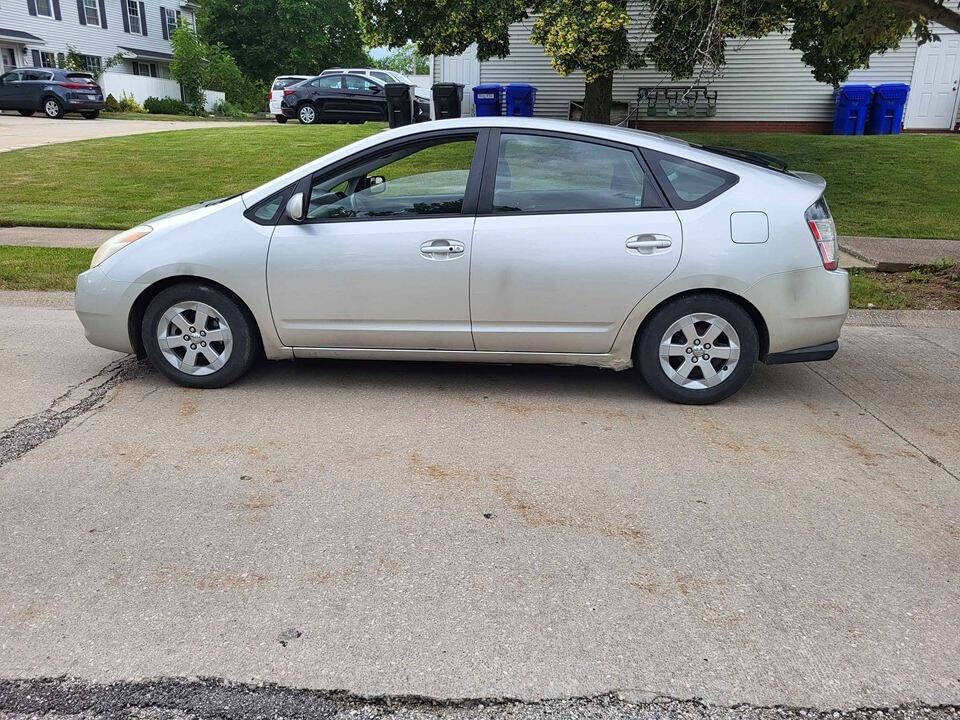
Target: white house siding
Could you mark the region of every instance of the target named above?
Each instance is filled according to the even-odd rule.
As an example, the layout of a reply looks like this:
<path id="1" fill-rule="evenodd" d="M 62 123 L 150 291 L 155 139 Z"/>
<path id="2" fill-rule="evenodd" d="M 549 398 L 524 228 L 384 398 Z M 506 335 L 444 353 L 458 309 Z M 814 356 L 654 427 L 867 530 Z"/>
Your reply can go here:
<path id="1" fill-rule="evenodd" d="M 23 31 L 42 39 L 45 45 L 26 44 L 15 49 L 24 53 L 18 60 L 21 65 L 33 65 L 32 50 L 55 53 L 66 53 L 68 44 L 76 48 L 79 53 L 98 56 L 105 59 L 119 52 L 121 46 L 168 54 L 172 53 L 170 42 L 163 38 L 160 9 L 164 7 L 180 11 L 182 20 L 192 25 L 194 21 L 192 11 L 178 0 L 144 0 L 148 36 L 123 31 L 122 0 L 103 0 L 108 28 L 80 24 L 77 0 L 59 0 L 62 19 L 29 14 L 27 0 L 0 0 L 0 28 Z M 114 72 L 133 72 L 131 60 L 114 68 Z"/>
<path id="2" fill-rule="evenodd" d="M 788 34 L 770 34 L 762 39 L 728 40 L 727 65 L 720 76 L 712 79 L 709 86 L 718 92 L 717 121 L 828 122 L 833 118 L 833 86 L 814 80 L 809 68 L 801 61 L 801 52 L 790 50 Z M 583 100 L 585 79 L 580 71 L 564 77 L 557 74 L 541 47 L 529 42 L 532 19 L 510 26 L 511 55 L 502 59 L 494 58 L 480 64 L 480 82 L 524 82 L 537 86 L 536 115 L 564 118 L 568 116 L 569 100 Z M 898 49 L 873 56 L 868 69 L 854 71 L 847 82 L 875 84 L 886 82 L 911 83 L 917 44 L 912 38 L 906 38 Z M 619 71 L 614 77 L 614 99 L 620 101 L 635 101 L 638 87 L 676 84 L 668 76 L 651 69 Z M 433 69 L 435 81 L 443 81 L 440 57 L 434 59 Z"/>

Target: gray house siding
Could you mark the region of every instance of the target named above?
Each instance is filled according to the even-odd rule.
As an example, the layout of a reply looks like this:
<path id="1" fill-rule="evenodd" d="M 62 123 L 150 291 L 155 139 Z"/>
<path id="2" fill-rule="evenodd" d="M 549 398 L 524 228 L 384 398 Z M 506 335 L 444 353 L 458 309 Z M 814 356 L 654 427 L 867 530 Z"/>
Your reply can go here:
<path id="1" fill-rule="evenodd" d="M 732 40 L 728 43 L 727 64 L 721 75 L 710 80 L 709 86 L 718 93 L 716 121 L 789 122 L 828 122 L 833 118 L 834 98 L 832 86 L 815 80 L 798 52 L 789 48 L 789 36 L 775 33 L 759 39 Z M 567 118 L 570 100 L 583 100 L 585 79 L 580 71 L 564 77 L 556 73 L 542 48 L 529 42 L 532 19 L 510 26 L 510 56 L 501 59 L 495 58 L 479 63 L 480 82 L 524 82 L 537 86 L 536 114 L 549 117 Z M 869 68 L 852 72 L 849 81 L 876 84 L 887 82 L 911 83 L 918 44 L 909 37 L 897 49 L 873 56 Z M 666 75 L 651 69 L 619 71 L 614 77 L 614 99 L 620 101 L 635 101 L 638 87 L 676 84 Z M 434 80 L 443 81 L 441 58 L 436 57 L 433 66 Z"/>
<path id="2" fill-rule="evenodd" d="M 116 54 L 124 47 L 170 55 L 172 51 L 169 40 L 164 39 L 161 24 L 161 7 L 179 11 L 183 21 L 191 25 L 194 21 L 192 8 L 178 0 L 143 0 L 148 35 L 126 32 L 123 8 L 126 0 L 99 0 L 98 5 L 105 11 L 106 27 L 81 23 L 79 12 L 82 1 L 78 4 L 77 0 L 59 0 L 60 19 L 30 14 L 29 0 L 1 0 L 0 5 L 0 27 L 23 31 L 42 39 L 43 45 L 28 43 L 15 49 L 22 55 L 17 59 L 20 65 L 34 65 L 34 52 L 66 53 L 68 43 L 82 53 L 106 59 Z M 133 60 L 128 60 L 111 71 L 133 73 Z M 158 62 L 161 67 L 166 63 Z"/>

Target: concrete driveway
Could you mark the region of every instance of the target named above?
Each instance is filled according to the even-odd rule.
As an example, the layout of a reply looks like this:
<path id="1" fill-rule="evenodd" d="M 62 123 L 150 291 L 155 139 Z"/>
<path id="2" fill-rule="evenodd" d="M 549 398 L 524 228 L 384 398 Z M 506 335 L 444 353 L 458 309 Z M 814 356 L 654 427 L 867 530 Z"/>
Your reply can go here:
<path id="1" fill-rule="evenodd" d="M 87 120 L 78 115 L 68 115 L 61 119 L 54 120 L 38 115 L 31 117 L 23 117 L 18 114 L 7 111 L 0 113 L 0 152 L 36 146 L 97 138 L 202 128 L 231 127 L 248 127 L 258 125 L 253 123 L 222 121 L 169 121 L 147 120 L 117 120 L 100 118 L 96 120 Z"/>
<path id="2" fill-rule="evenodd" d="M 64 295 L 31 297 L 0 293 L 4 355 L 0 367 L 9 430 L 0 439 L 0 679 L 73 676 L 85 682 L 199 675 L 380 696 L 571 698 L 618 692 L 627 697 L 667 696 L 723 705 L 882 708 L 916 702 L 948 706 L 960 700 L 960 448 L 957 314 L 862 316 L 845 329 L 840 354 L 827 364 L 759 368 L 745 390 L 726 404 L 708 408 L 674 407 L 654 398 L 628 374 L 581 368 L 318 361 L 264 364 L 236 387 L 207 392 L 175 388 L 149 369 L 86 345 Z M 20 686 L 0 683 L 0 696 Z"/>

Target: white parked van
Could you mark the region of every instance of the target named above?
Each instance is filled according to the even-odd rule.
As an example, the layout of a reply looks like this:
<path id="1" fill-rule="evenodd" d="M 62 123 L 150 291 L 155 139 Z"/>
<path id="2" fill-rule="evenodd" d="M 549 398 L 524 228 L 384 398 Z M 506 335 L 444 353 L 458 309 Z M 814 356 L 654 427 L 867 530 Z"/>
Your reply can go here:
<path id="1" fill-rule="evenodd" d="M 308 79 L 313 76 L 299 75 L 283 75 L 275 78 L 272 85 L 268 100 L 269 104 L 269 112 L 274 115 L 277 122 L 282 124 L 286 122 L 287 118 L 283 114 L 281 108 L 281 102 L 284 96 L 283 91 L 286 88 Z"/>

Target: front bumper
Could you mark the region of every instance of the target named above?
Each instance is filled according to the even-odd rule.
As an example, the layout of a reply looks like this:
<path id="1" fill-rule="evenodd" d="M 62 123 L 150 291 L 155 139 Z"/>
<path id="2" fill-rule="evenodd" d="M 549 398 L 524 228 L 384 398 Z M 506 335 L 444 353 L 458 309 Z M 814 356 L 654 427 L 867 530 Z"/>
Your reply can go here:
<path id="1" fill-rule="evenodd" d="M 129 337 L 128 320 L 133 303 L 147 285 L 118 281 L 109 278 L 100 268 L 91 268 L 77 277 L 75 305 L 76 312 L 83 326 L 87 340 L 96 346 L 131 354 L 134 350 Z"/>

